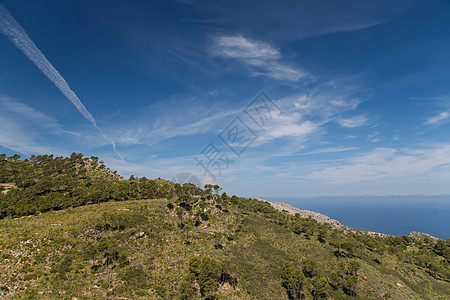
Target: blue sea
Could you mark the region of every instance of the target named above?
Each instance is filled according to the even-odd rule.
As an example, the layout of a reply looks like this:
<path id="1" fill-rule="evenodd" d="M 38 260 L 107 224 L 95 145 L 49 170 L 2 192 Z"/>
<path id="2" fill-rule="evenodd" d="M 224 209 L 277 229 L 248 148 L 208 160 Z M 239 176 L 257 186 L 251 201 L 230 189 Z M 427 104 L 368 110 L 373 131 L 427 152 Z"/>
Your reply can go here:
<path id="1" fill-rule="evenodd" d="M 298 208 L 315 211 L 326 215 L 332 218 L 340 221 L 344 224 L 356 229 L 360 229 L 384 233 L 394 235 L 407 235 L 412 231 L 423 232 L 442 239 L 450 238 L 450 196 L 385 196 L 381 197 L 373 196 L 346 196 L 344 197 L 326 197 L 298 198 L 266 197 L 267 200 L 286 203 Z"/>

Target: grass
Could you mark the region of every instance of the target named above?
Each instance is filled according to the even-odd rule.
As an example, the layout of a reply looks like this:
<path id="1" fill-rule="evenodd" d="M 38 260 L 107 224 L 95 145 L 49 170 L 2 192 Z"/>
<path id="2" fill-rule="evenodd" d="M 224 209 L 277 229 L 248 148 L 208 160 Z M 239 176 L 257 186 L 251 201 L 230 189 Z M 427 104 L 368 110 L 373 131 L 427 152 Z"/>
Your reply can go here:
<path id="1" fill-rule="evenodd" d="M 215 296 L 224 299 L 287 299 L 287 294 L 281 284 L 281 267 L 286 261 L 300 267 L 310 260 L 316 261 L 318 273 L 332 283 L 332 272 L 339 272 L 349 259 L 334 255 L 335 247 L 326 241 L 321 243 L 315 235 L 307 237 L 303 234 L 296 234 L 287 226 L 280 225 L 260 213 L 247 211 L 245 216 L 236 205 L 230 205 L 228 213 L 214 208 L 215 202 L 211 202 L 207 208 L 211 211 L 211 217 L 195 228 L 195 214 L 198 208 L 184 214 L 185 228 L 179 228 L 179 218 L 175 211 L 167 209 L 168 199 L 153 199 L 102 203 L 14 219 L 7 218 L 0 221 L 0 293 L 6 298 L 91 299 L 125 297 L 135 299 L 161 298 L 166 299 L 179 298 L 180 284 L 188 273 L 188 262 L 194 256 L 208 256 L 218 261 L 229 259 L 237 266 L 238 283 L 235 289 L 220 287 Z M 358 257 L 353 258 L 360 262 L 359 279 L 356 294 L 360 299 L 378 299 L 389 296 L 395 299 L 436 299 L 449 294 L 449 283 L 436 280 L 414 265 L 403 263 L 395 256 L 385 252 L 380 265 L 368 258 L 375 255 L 365 249 Z M 330 287 L 329 297 L 337 299 L 351 298 L 340 290 Z M 311 281 L 307 281 L 307 290 L 312 288 Z M 306 292 L 307 298 L 312 298 L 311 293 Z M 215 247 L 219 242 L 222 248 Z"/>

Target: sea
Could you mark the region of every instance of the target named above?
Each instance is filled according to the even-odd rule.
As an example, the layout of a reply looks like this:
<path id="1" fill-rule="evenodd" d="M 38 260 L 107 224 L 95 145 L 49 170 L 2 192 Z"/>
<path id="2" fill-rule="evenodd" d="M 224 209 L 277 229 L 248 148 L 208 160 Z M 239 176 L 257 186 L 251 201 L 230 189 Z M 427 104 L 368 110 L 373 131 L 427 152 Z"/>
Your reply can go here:
<path id="1" fill-rule="evenodd" d="M 324 214 L 341 222 L 346 225 L 356 229 L 360 229 L 378 232 L 393 235 L 407 235 L 412 231 L 427 233 L 435 237 L 442 239 L 450 238 L 450 195 L 440 196 L 415 196 L 360 196 L 326 197 L 297 198 L 289 197 L 265 197 L 266 200 L 278 202 L 284 202 L 300 209 L 310 210 Z"/>

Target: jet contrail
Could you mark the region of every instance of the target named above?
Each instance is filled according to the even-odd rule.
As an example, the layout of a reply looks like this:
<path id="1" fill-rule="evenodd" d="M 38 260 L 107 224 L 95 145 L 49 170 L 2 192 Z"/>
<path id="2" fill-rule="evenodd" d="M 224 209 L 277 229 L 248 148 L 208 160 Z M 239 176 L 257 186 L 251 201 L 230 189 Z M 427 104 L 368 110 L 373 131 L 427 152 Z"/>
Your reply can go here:
<path id="1" fill-rule="evenodd" d="M 96 127 L 96 121 L 77 96 L 71 89 L 65 80 L 47 59 L 30 38 L 25 31 L 2 4 L 0 4 L 0 30 L 4 35 L 10 39 L 12 43 L 26 55 L 55 85 L 73 104 L 84 117 Z"/>
<path id="2" fill-rule="evenodd" d="M 39 68 L 50 81 L 54 83 L 57 88 L 68 98 L 77 109 L 101 134 L 106 141 L 108 139 L 101 129 L 98 127 L 94 118 L 86 108 L 76 94 L 72 90 L 66 81 L 48 60 L 29 37 L 25 31 L 4 6 L 0 3 L 0 31 L 20 50 Z M 124 162 L 124 158 L 116 149 L 115 143 L 111 140 L 114 152 L 121 158 L 122 162 Z"/>

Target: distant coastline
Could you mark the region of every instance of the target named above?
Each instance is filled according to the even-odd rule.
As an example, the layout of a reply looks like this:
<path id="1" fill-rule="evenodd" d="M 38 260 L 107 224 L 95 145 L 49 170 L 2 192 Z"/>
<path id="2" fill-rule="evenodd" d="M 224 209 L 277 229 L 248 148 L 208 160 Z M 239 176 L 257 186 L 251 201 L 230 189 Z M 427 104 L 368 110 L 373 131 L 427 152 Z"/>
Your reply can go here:
<path id="1" fill-rule="evenodd" d="M 445 239 L 450 238 L 450 195 L 445 195 L 441 196 L 360 196 L 293 198 L 283 197 L 264 197 L 267 201 L 285 203 L 301 210 L 317 212 L 331 219 L 337 220 L 342 224 L 355 229 L 376 232 L 389 235 L 407 235 L 412 231 L 426 233 L 438 238 Z"/>

